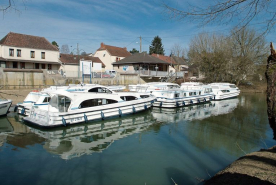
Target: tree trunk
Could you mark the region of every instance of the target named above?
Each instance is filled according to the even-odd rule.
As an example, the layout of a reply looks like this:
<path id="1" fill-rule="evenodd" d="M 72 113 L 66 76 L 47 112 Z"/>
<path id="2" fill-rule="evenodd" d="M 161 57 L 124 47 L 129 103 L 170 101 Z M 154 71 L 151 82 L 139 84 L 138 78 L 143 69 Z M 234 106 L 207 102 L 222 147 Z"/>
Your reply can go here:
<path id="1" fill-rule="evenodd" d="M 271 55 L 268 57 L 267 64 L 266 72 L 265 73 L 267 81 L 267 110 L 269 123 L 272 129 L 273 129 L 274 136 L 273 140 L 274 138 L 276 141 L 276 95 L 275 97 L 276 93 L 276 53 L 273 47 L 272 42 L 270 46 L 271 48 Z"/>

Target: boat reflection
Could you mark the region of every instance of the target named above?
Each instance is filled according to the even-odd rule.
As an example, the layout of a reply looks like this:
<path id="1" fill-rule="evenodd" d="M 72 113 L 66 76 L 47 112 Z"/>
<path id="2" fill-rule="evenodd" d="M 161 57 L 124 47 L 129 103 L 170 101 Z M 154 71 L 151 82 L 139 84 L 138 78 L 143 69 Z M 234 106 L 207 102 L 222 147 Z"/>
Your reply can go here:
<path id="1" fill-rule="evenodd" d="M 0 120 L 0 147 L 3 146 L 3 145 L 6 141 L 7 135 L 7 133 L 12 132 L 13 132 L 14 129 L 13 128 L 9 121 L 6 117 L 1 117 Z"/>
<path id="2" fill-rule="evenodd" d="M 202 104 L 185 107 L 180 108 L 176 109 L 168 109 L 153 107 L 152 111 L 152 115 L 157 119 L 157 121 L 166 123 L 171 122 L 176 122 L 184 120 L 201 120 L 212 116 L 216 116 L 224 114 L 227 114 L 233 111 L 237 106 L 239 102 L 240 101 L 237 98 L 233 99 L 228 99 L 220 101 L 211 102 L 206 104 Z"/>
<path id="3" fill-rule="evenodd" d="M 33 128 L 29 128 L 32 132 L 41 137 L 46 139 L 44 146 L 43 145 L 44 149 L 51 153 L 59 155 L 63 159 L 70 159 L 84 155 L 88 155 L 97 152 L 101 152 L 106 149 L 115 141 L 133 134 L 138 133 L 146 129 L 155 122 L 149 110 L 144 113 L 138 114 L 125 116 L 104 121 L 101 121 L 69 127 L 57 128 L 53 130 L 44 130 Z"/>

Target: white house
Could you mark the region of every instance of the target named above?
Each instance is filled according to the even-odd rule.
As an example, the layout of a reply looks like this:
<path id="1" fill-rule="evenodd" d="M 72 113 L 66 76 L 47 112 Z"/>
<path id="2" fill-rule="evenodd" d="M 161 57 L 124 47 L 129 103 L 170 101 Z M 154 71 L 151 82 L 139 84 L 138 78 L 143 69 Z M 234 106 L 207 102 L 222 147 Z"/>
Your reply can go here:
<path id="1" fill-rule="evenodd" d="M 92 61 L 92 64 L 93 72 L 104 72 L 105 66 L 102 62 L 98 57 L 86 56 L 75 55 L 67 54 L 60 54 L 60 60 L 62 64 L 60 68 L 61 73 L 64 75 L 65 72 L 67 78 L 68 77 L 81 77 L 82 74 L 81 73 L 82 70 L 80 64 L 81 61 Z M 96 71 L 95 69 L 95 65 L 97 64 L 101 64 L 102 68 L 103 69 Z"/>
<path id="2" fill-rule="evenodd" d="M 0 67 L 4 68 L 25 69 L 41 69 L 54 70 L 58 70 L 60 66 L 59 57 L 59 49 L 43 37 L 34 36 L 9 32 L 5 37 L 0 40 Z"/>
<path id="3" fill-rule="evenodd" d="M 94 57 L 98 57 L 105 65 L 105 70 L 113 70 L 113 66 L 112 63 L 117 62 L 125 58 L 126 57 L 131 56 L 131 52 L 130 54 L 127 50 L 127 48 L 123 48 L 107 45 L 106 45 L 103 43 L 101 43 L 101 47 L 95 52 Z"/>

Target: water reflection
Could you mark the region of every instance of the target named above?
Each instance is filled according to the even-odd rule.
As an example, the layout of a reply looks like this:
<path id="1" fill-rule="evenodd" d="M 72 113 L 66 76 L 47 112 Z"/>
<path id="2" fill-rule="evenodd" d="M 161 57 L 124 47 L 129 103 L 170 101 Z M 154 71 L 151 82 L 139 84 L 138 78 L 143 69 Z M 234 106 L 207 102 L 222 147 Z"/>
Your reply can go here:
<path id="1" fill-rule="evenodd" d="M 267 138 L 266 134 L 268 127 L 268 122 L 266 114 L 266 110 L 264 102 L 264 97 L 257 94 L 245 97 L 244 95 L 239 96 L 240 102 L 236 106 L 237 108 L 226 114 L 214 116 L 207 118 L 202 121 L 194 120 L 187 124 L 186 128 L 184 132 L 190 139 L 193 145 L 201 149 L 210 150 L 222 151 L 235 156 L 240 156 L 258 149 L 262 146 L 262 148 L 267 148 L 266 144 L 264 140 Z M 220 105 L 218 111 L 224 110 L 225 106 L 221 109 Z"/>
<path id="2" fill-rule="evenodd" d="M 239 101 L 236 97 L 235 99 L 229 99 L 221 101 L 216 101 L 205 104 L 196 105 L 174 109 L 165 109 L 161 108 L 153 107 L 152 113 L 155 118 L 160 122 L 165 123 L 171 122 L 172 123 L 181 121 L 186 120 L 190 120 L 190 121 L 195 119 L 198 120 L 202 120 L 209 117 L 214 116 L 222 115 L 223 114 L 227 114 L 231 112 L 238 106 Z"/>
<path id="3" fill-rule="evenodd" d="M 113 142 L 117 140 L 142 131 L 146 129 L 155 122 L 151 115 L 149 111 L 145 114 L 139 114 L 124 116 L 121 118 L 117 118 L 104 121 L 93 122 L 89 124 L 83 124 L 70 127 L 65 127 L 59 128 L 52 130 L 43 130 L 34 128 L 30 128 L 30 131 L 41 137 L 47 139 L 44 145 L 44 149 L 51 153 L 60 155 L 62 159 L 71 159 L 75 157 L 79 157 L 83 155 L 88 155 L 94 152 L 100 152 L 108 148 Z"/>

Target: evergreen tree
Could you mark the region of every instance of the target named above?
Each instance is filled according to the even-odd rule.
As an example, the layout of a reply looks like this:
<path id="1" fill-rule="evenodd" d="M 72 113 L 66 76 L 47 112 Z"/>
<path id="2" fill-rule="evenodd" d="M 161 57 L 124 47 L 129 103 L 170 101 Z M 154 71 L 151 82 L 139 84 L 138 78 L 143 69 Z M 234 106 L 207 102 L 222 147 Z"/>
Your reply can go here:
<path id="1" fill-rule="evenodd" d="M 150 55 L 154 53 L 156 54 L 160 54 L 164 55 L 164 51 L 165 52 L 162 44 L 162 40 L 159 36 L 155 36 L 153 40 L 150 47 L 149 48 L 149 53 Z"/>
<path id="2" fill-rule="evenodd" d="M 136 49 L 134 48 L 130 51 L 128 51 L 132 54 L 138 53 L 140 52 Z"/>
<path id="3" fill-rule="evenodd" d="M 52 41 L 52 45 L 57 46 L 55 47 L 59 48 L 59 46 L 56 41 Z"/>

